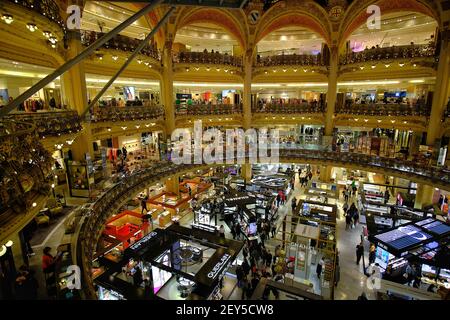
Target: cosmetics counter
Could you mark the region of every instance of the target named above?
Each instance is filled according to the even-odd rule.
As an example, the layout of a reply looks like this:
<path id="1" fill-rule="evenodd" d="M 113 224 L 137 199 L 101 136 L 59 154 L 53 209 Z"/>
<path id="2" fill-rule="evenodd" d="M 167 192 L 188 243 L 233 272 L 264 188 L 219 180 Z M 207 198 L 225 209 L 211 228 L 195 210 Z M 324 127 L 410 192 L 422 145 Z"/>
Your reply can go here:
<path id="1" fill-rule="evenodd" d="M 194 229 L 198 229 L 213 233 L 218 233 L 218 219 L 217 217 L 219 213 L 220 209 L 219 203 L 214 207 L 210 201 L 202 203 L 194 209 L 194 220 L 191 226 Z"/>
<path id="2" fill-rule="evenodd" d="M 385 232 L 369 236 L 369 240 L 376 244 L 376 262 L 385 274 L 387 269 L 392 270 L 387 279 L 399 283 L 405 283 L 406 279 L 403 275 L 408 264 L 413 264 L 417 266 L 419 270 L 421 278 L 421 289 L 426 290 L 431 283 L 437 287 L 450 288 L 450 268 L 448 252 L 450 248 L 450 225 L 438 220 L 431 218 L 427 218 L 422 220 L 409 223 L 389 230 Z"/>
<path id="3" fill-rule="evenodd" d="M 93 280 L 97 286 L 99 299 L 124 300 L 150 300 L 154 299 L 175 300 L 193 300 L 222 299 L 219 283 L 242 249 L 244 243 L 228 239 L 221 238 L 208 232 L 190 229 L 175 225 L 173 225 L 166 229 L 156 229 L 125 250 L 124 258 L 118 263 L 108 265 L 105 271 Z M 143 282 L 139 284 L 134 282 L 136 272 L 142 273 Z"/>

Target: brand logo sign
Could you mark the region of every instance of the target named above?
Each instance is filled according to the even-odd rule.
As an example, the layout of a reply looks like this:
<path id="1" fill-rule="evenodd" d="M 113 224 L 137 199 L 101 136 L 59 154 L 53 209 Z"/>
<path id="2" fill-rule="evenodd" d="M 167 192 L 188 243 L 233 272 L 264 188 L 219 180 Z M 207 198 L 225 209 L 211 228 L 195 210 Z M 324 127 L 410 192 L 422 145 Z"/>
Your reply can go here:
<path id="1" fill-rule="evenodd" d="M 208 274 L 207 277 L 211 279 L 215 279 L 219 273 L 222 268 L 226 265 L 231 258 L 232 257 L 228 254 L 224 254 L 220 260 L 213 268 Z"/>
<path id="2" fill-rule="evenodd" d="M 147 242 L 159 234 L 153 230 L 152 232 L 148 234 L 141 239 L 136 243 L 130 246 L 130 249 L 134 250 L 132 251 L 136 251 L 138 250 Z"/>

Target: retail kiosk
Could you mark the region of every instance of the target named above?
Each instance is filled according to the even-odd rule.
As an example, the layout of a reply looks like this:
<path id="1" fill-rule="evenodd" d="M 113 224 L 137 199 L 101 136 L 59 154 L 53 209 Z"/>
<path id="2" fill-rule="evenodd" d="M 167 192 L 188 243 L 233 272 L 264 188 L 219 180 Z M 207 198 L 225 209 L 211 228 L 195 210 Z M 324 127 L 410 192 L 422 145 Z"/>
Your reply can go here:
<path id="1" fill-rule="evenodd" d="M 432 284 L 438 287 L 450 288 L 450 225 L 433 218 L 428 218 L 418 221 L 412 222 L 375 235 L 369 235 L 369 240 L 376 244 L 376 258 L 375 262 L 385 274 L 388 269 L 392 270 L 389 275 L 392 282 L 406 283 L 406 278 L 402 277 L 408 264 L 414 264 L 419 267 L 421 275 L 421 282 L 423 286 L 428 286 Z"/>
<path id="2" fill-rule="evenodd" d="M 219 283 L 243 247 L 243 243 L 236 241 L 222 238 L 202 230 L 194 230 L 175 225 L 173 225 L 166 229 L 156 229 L 126 249 L 122 262 L 111 265 L 103 274 L 94 279 L 98 289 L 99 299 L 142 299 L 149 300 L 153 299 L 174 300 L 208 300 L 222 299 Z M 143 283 L 137 285 L 133 280 L 135 272 L 142 272 Z"/>

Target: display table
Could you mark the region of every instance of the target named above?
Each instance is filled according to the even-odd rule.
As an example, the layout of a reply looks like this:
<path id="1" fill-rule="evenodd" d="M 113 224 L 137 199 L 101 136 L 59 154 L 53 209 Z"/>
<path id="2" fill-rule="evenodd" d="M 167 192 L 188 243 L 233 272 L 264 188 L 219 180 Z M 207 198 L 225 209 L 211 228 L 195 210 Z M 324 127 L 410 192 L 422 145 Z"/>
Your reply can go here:
<path id="1" fill-rule="evenodd" d="M 160 227 L 165 227 L 169 224 L 171 223 L 171 216 L 170 212 L 166 211 L 165 211 L 159 215 L 159 223 Z"/>

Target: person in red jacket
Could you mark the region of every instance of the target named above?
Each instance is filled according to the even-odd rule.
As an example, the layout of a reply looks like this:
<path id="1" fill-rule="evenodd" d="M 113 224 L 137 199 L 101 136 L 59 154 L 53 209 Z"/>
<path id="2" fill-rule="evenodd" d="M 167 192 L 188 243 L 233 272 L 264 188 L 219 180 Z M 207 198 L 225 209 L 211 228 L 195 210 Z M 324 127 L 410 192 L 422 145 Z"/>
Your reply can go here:
<path id="1" fill-rule="evenodd" d="M 45 273 L 49 273 L 54 272 L 55 266 L 55 258 L 50 254 L 51 250 L 51 248 L 49 247 L 45 247 L 43 251 L 42 262 L 42 268 L 44 272 Z"/>

